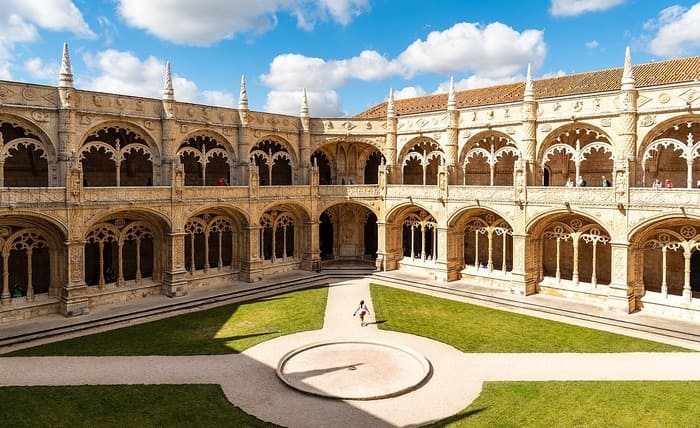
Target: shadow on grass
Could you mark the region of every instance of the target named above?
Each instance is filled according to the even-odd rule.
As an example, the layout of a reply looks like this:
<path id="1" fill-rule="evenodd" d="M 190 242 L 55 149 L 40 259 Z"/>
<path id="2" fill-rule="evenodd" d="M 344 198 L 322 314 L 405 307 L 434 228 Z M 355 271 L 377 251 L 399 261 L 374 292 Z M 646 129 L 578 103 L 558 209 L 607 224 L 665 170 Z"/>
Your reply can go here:
<path id="1" fill-rule="evenodd" d="M 459 413 L 450 417 L 437 421 L 429 425 L 424 426 L 427 428 L 434 428 L 443 427 L 449 424 L 458 423 L 487 409 L 485 408 L 479 408 L 468 411 Z"/>
<path id="2" fill-rule="evenodd" d="M 318 286 L 277 296 L 264 297 L 248 301 L 234 303 L 108 331 L 16 351 L 3 356 L 74 356 L 197 355 L 237 354 L 261 342 L 288 334 L 321 328 L 323 324 L 323 314 L 327 297 L 327 287 Z"/>
<path id="3" fill-rule="evenodd" d="M 369 322 L 365 324 L 367 325 L 379 325 L 383 324 L 387 322 L 387 320 L 377 320 L 373 322 Z"/>

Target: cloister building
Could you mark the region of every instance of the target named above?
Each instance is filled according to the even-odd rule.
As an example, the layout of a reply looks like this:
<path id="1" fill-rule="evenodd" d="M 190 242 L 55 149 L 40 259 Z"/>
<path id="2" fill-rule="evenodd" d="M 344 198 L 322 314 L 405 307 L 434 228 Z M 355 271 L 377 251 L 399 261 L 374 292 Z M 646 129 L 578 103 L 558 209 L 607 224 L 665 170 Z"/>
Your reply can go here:
<path id="1" fill-rule="evenodd" d="M 379 270 L 397 270 L 446 282 L 461 280 L 468 284 L 505 289 L 521 295 L 544 293 L 590 302 L 621 312 L 646 311 L 700 321 L 700 159 L 700 66 L 700 56 L 633 65 L 628 50 L 621 68 L 533 80 L 529 69 L 526 81 L 463 91 L 450 87 L 449 93 L 386 101 L 354 117 L 311 118 L 304 93 L 298 117 L 249 110 L 244 78 L 237 109 L 177 102 L 167 65 L 162 100 L 74 89 L 68 50 L 64 47 L 58 87 L 0 81 L 0 323 L 60 312 L 66 316 L 84 315 L 96 306 L 161 294 L 177 298 L 196 288 L 239 281 L 255 282 L 282 271 L 317 270 L 330 261 L 369 261 Z"/>

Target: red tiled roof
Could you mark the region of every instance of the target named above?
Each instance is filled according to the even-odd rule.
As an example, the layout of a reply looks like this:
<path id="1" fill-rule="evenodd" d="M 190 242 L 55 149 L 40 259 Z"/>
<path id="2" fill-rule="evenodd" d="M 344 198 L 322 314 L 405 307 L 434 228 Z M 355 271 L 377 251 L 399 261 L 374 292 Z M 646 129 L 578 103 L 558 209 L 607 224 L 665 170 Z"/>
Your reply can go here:
<path id="1" fill-rule="evenodd" d="M 539 99 L 620 90 L 623 67 L 535 80 L 534 84 L 535 98 Z M 633 74 L 638 88 L 700 80 L 700 56 L 637 65 L 633 67 Z M 463 108 L 522 101 L 524 93 L 525 82 L 518 82 L 456 92 L 456 105 L 458 109 Z M 444 110 L 447 108 L 447 93 L 395 100 L 395 112 L 397 116 Z M 355 116 L 366 119 L 386 117 L 387 103 L 383 102 Z"/>

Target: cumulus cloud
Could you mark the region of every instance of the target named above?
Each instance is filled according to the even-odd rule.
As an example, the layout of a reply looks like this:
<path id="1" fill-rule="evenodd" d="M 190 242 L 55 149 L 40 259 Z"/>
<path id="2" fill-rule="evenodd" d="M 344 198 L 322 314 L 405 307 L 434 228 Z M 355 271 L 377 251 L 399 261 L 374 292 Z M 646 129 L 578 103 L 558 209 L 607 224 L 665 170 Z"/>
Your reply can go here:
<path id="1" fill-rule="evenodd" d="M 489 75 L 495 78 L 506 76 L 516 72 L 529 62 L 535 67 L 541 65 L 546 54 L 546 46 L 543 39 L 543 32 L 538 30 L 526 30 L 521 33 L 502 23 L 496 22 L 484 26 L 474 23 L 459 23 L 444 31 L 432 31 L 425 40 L 415 40 L 396 60 L 405 68 L 407 75 L 426 72 L 449 73 L 472 72 L 476 74 Z"/>
<path id="2" fill-rule="evenodd" d="M 394 99 L 399 99 L 412 98 L 422 96 L 428 93 L 420 86 L 409 86 L 393 92 Z"/>
<path id="3" fill-rule="evenodd" d="M 368 0 L 242 0 L 234 1 L 208 0 L 199 0 L 195 2 L 188 0 L 118 0 L 118 12 L 128 25 L 145 30 L 159 38 L 179 44 L 205 46 L 224 39 L 230 39 L 239 33 L 262 33 L 276 27 L 278 13 L 287 13 L 296 17 L 298 26 L 306 30 L 314 29 L 315 21 L 329 19 L 346 26 L 353 18 L 369 8 Z"/>
<path id="4" fill-rule="evenodd" d="M 75 85 L 86 89 L 98 91 L 156 98 L 162 97 L 165 68 L 165 61 L 152 56 L 142 60 L 130 52 L 109 49 L 95 54 L 84 54 L 83 59 L 91 75 L 80 79 Z M 173 84 L 176 100 L 180 101 L 202 103 L 226 106 L 233 106 L 235 97 L 230 93 L 212 90 L 200 90 L 195 82 L 173 73 Z"/>
<path id="5" fill-rule="evenodd" d="M 524 67 L 530 62 L 536 69 L 544 60 L 547 51 L 541 30 L 528 30 L 519 32 L 504 24 L 496 22 L 484 26 L 474 23 L 459 23 L 444 31 L 433 31 L 424 39 L 416 40 L 394 59 L 388 58 L 376 51 L 366 50 L 351 58 L 330 60 L 291 53 L 279 55 L 270 63 L 269 72 L 260 76 L 261 82 L 272 89 L 266 105 L 269 111 L 298 113 L 299 89 L 305 88 L 318 94 L 333 94 L 332 99 L 325 99 L 331 102 L 325 110 L 340 111 L 340 101 L 334 104 L 337 94 L 334 90 L 346 84 L 351 80 L 375 81 L 393 77 L 410 78 L 418 74 L 432 73 L 449 74 L 472 74 L 462 83 L 471 87 L 521 79 Z M 424 95 L 426 91 L 420 87 L 409 86 L 395 93 L 395 97 L 412 97 Z"/>
<path id="6" fill-rule="evenodd" d="M 84 20 L 80 12 L 71 0 L 4 0 L 2 4 L 2 12 L 0 16 L 0 26 L 2 30 L 0 34 L 0 79 L 11 79 L 11 74 L 13 51 L 17 43 L 33 42 L 39 39 L 39 28 L 47 29 L 53 31 L 68 31 L 80 37 L 93 38 L 95 35 Z"/>
<path id="7" fill-rule="evenodd" d="M 549 11 L 552 16 L 576 16 L 588 12 L 601 11 L 609 9 L 624 3 L 626 0 L 552 0 L 550 9 Z"/>
<path id="8" fill-rule="evenodd" d="M 54 79 L 59 75 L 60 67 L 58 62 L 46 63 L 40 58 L 34 57 L 24 61 L 24 69 L 34 78 L 42 80 Z"/>
<path id="9" fill-rule="evenodd" d="M 544 60 L 547 51 L 542 32 L 537 30 L 526 30 L 521 33 L 497 21 L 484 27 L 473 23 L 459 23 L 444 31 L 432 31 L 425 40 L 416 40 L 394 59 L 389 59 L 374 50 L 365 50 L 357 56 L 348 59 L 328 60 L 296 54 L 280 54 L 271 61 L 269 72 L 261 76 L 261 81 L 269 87 L 279 90 L 297 90 L 303 87 L 316 90 L 332 89 L 343 85 L 352 79 L 371 81 L 397 76 L 408 78 L 420 73 L 440 73 L 445 74 L 470 73 L 495 79 L 501 79 L 519 72 L 526 64 L 531 63 L 537 68 Z"/>
<path id="10" fill-rule="evenodd" d="M 307 97 L 310 114 L 316 117 L 334 117 L 347 115 L 342 108 L 342 103 L 339 95 L 334 90 L 326 90 L 324 91 L 307 91 Z M 281 91 L 273 90 L 268 93 L 264 110 L 282 114 L 299 115 L 300 113 L 302 98 L 303 94 L 301 90 L 295 91 Z"/>
<path id="11" fill-rule="evenodd" d="M 649 51 L 657 55 L 667 57 L 685 54 L 688 49 L 700 47 L 700 32 L 697 31 L 700 26 L 700 3 L 697 3 L 689 9 L 679 6 L 672 6 L 664 9 L 659 13 L 658 17 L 645 23 L 645 30 L 656 31 L 648 45 Z"/>
<path id="12" fill-rule="evenodd" d="M 590 41 L 585 43 L 585 47 L 589 49 L 595 49 L 599 47 L 599 42 L 596 40 L 592 40 Z"/>
<path id="13" fill-rule="evenodd" d="M 203 90 L 202 94 L 205 104 L 226 107 L 234 107 L 235 101 L 233 94 L 229 92 L 225 92 L 216 90 Z"/>
<path id="14" fill-rule="evenodd" d="M 262 83 L 270 87 L 283 90 L 293 90 L 305 87 L 320 90 L 335 88 L 343 85 L 351 79 L 357 79 L 369 81 L 385 78 L 396 74 L 400 71 L 397 64 L 391 62 L 375 51 L 364 51 L 358 56 L 344 60 L 332 60 L 326 61 L 320 58 L 308 57 L 298 54 L 285 54 L 276 56 L 270 65 L 270 72 L 261 76 Z"/>

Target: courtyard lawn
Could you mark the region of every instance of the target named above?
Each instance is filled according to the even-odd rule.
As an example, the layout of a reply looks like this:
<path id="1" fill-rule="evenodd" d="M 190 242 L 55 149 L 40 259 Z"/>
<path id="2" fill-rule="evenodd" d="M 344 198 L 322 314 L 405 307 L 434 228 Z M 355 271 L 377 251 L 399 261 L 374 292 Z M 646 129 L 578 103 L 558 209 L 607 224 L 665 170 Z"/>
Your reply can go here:
<path id="1" fill-rule="evenodd" d="M 202 426 L 215 427 L 219 426 L 242 427 L 275 427 L 276 425 L 264 422 L 231 405 L 218 385 L 112 385 L 108 386 L 73 386 L 1 387 L 2 418 L 0 425 L 8 427 L 102 427 L 183 427 Z"/>
<path id="2" fill-rule="evenodd" d="M 534 352 L 551 353 L 578 352 L 654 352 L 689 351 L 686 349 L 659 343 L 514 313 L 484 307 L 375 284 L 370 285 L 376 321 L 381 329 L 403 332 L 430 338 L 451 345 L 464 352 L 495 353 L 530 353 Z"/>
<path id="3" fill-rule="evenodd" d="M 4 356 L 98 356 L 121 355 L 204 355 L 238 353 L 257 344 L 280 336 L 322 328 L 327 298 L 327 286 L 322 286 L 215 308 L 80 337 L 16 351 Z"/>
<path id="4" fill-rule="evenodd" d="M 698 426 L 700 411 L 696 397 L 700 396 L 700 382 L 670 381 L 637 381 L 615 382 L 585 381 L 573 382 L 551 381 L 547 382 L 486 382 L 480 396 L 468 407 L 456 415 L 435 423 L 434 427 L 628 427 L 689 427 Z"/>

